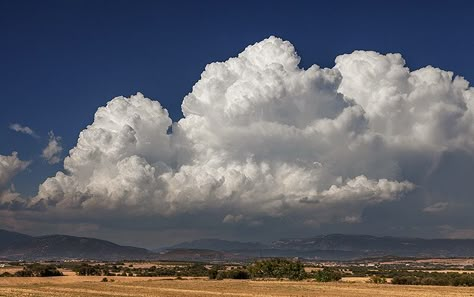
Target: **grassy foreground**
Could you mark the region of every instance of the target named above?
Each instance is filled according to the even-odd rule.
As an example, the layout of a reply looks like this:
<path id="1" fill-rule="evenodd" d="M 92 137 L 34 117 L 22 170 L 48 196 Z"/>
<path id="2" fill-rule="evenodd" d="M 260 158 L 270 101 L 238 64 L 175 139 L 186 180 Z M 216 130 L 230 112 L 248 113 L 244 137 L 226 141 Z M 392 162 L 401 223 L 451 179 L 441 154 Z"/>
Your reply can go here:
<path id="1" fill-rule="evenodd" d="M 378 285 L 359 282 L 359 283 L 338 282 L 334 283 L 322 283 L 303 281 L 298 282 L 288 281 L 265 281 L 231 280 L 213 281 L 205 279 L 189 279 L 179 280 L 168 278 L 158 278 L 148 279 L 144 278 L 114 277 L 114 282 L 100 283 L 101 277 L 89 277 L 67 276 L 65 277 L 35 278 L 8 278 L 0 279 L 0 296 L 36 296 L 40 297 L 45 296 L 71 297 L 82 296 L 128 296 L 160 296 L 164 297 L 179 296 L 193 296 L 197 297 L 212 296 L 295 296 L 303 297 L 310 296 L 350 297 L 383 296 L 398 297 L 413 296 L 419 297 L 438 296 L 447 297 L 451 296 L 464 297 L 474 296 L 474 287 L 445 287 L 421 286 Z"/>

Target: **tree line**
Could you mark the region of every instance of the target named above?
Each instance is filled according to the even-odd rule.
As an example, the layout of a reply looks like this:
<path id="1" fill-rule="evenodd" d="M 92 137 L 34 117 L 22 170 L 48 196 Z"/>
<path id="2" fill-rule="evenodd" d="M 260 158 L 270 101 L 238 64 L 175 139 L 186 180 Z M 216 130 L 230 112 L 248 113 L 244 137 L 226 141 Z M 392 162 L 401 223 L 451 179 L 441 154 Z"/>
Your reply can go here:
<path id="1" fill-rule="evenodd" d="M 37 263 L 33 263 L 35 264 L 25 265 L 22 270 L 16 271 L 15 273 L 5 272 L 1 274 L 0 273 L 0 277 L 44 277 L 59 276 L 63 276 L 63 273 L 60 271 L 58 269 L 55 265 L 45 265 Z"/>
<path id="2" fill-rule="evenodd" d="M 394 276 L 391 283 L 401 285 L 426 285 L 449 286 L 474 286 L 474 275 L 470 273 L 463 273 L 449 272 L 445 273 L 437 272 L 426 272 L 416 271 L 409 275 L 400 275 Z"/>
<path id="3" fill-rule="evenodd" d="M 429 285 L 452 286 L 474 286 L 474 274 L 469 273 L 412 271 L 397 269 L 372 269 L 352 267 L 354 270 L 342 267 L 320 268 L 307 273 L 302 262 L 279 258 L 258 260 L 248 265 L 227 266 L 223 265 L 206 265 L 199 263 L 154 266 L 146 267 L 135 267 L 131 264 L 127 265 L 123 263 L 108 263 L 102 264 L 78 263 L 44 264 L 36 263 L 24 265 L 23 269 L 13 273 L 7 272 L 1 273 L 0 277 L 37 277 L 60 276 L 64 274 L 57 268 L 65 268 L 70 269 L 80 276 L 107 276 L 148 277 L 166 276 L 173 277 L 207 277 L 214 280 L 231 279 L 284 279 L 295 280 L 312 279 L 319 282 L 339 281 L 343 276 L 370 276 L 369 282 L 380 284 L 387 283 L 387 279 L 391 279 L 391 283 L 397 285 Z"/>

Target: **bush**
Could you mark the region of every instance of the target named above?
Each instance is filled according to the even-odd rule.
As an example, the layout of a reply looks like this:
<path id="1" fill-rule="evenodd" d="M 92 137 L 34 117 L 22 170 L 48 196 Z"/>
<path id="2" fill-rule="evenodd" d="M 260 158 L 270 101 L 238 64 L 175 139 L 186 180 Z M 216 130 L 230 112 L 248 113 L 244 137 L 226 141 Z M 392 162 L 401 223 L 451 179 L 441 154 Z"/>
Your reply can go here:
<path id="1" fill-rule="evenodd" d="M 342 273 L 339 271 L 333 270 L 328 268 L 324 268 L 324 269 L 317 271 L 314 273 L 314 277 L 316 281 L 321 282 L 326 282 L 339 281 L 342 277 Z"/>
<path id="2" fill-rule="evenodd" d="M 52 265 L 32 264 L 23 267 L 23 270 L 15 272 L 14 276 L 21 277 L 44 277 L 59 276 L 63 276 L 63 273 L 58 270 L 56 266 Z"/>
<path id="3" fill-rule="evenodd" d="M 78 268 L 74 269 L 77 275 L 84 276 L 98 276 L 102 275 L 102 270 L 92 266 L 85 264 Z"/>
<path id="4" fill-rule="evenodd" d="M 184 276 L 199 276 L 197 277 L 207 276 L 208 274 L 208 270 L 204 265 L 200 264 L 193 264 L 189 266 L 186 266 L 180 270 L 180 274 Z"/>
<path id="5" fill-rule="evenodd" d="M 34 275 L 33 271 L 25 268 L 24 269 L 20 271 L 16 271 L 14 274 L 14 276 L 19 277 L 33 277 Z"/>
<path id="6" fill-rule="evenodd" d="M 392 280 L 392 284 L 405 285 L 426 285 L 449 286 L 474 286 L 474 275 L 466 273 L 455 273 L 423 272 L 414 272 L 410 275 L 405 275 L 395 276 Z"/>
<path id="7" fill-rule="evenodd" d="M 284 259 L 272 259 L 270 260 L 265 260 L 257 261 L 248 267 L 248 272 L 252 278 L 287 278 L 291 280 L 299 280 L 304 279 L 306 275 L 303 264 L 298 261 L 291 261 Z"/>
<path id="8" fill-rule="evenodd" d="M 225 272 L 221 271 L 218 271 L 218 272 L 215 279 L 218 280 L 223 280 L 225 277 Z"/>
<path id="9" fill-rule="evenodd" d="M 108 282 L 108 278 L 106 277 L 105 277 L 100 281 L 103 282 Z"/>
<path id="10" fill-rule="evenodd" d="M 226 278 L 235 279 L 249 279 L 250 277 L 250 275 L 248 271 L 243 269 L 232 269 L 234 270 L 226 271 Z"/>
<path id="11" fill-rule="evenodd" d="M 385 277 L 383 277 L 376 275 L 374 275 L 370 277 L 369 282 L 372 283 L 379 284 L 383 284 L 387 283 L 387 282 Z"/>
<path id="12" fill-rule="evenodd" d="M 215 268 L 211 268 L 208 272 L 208 275 L 209 279 L 216 279 L 218 272 L 219 271 Z"/>

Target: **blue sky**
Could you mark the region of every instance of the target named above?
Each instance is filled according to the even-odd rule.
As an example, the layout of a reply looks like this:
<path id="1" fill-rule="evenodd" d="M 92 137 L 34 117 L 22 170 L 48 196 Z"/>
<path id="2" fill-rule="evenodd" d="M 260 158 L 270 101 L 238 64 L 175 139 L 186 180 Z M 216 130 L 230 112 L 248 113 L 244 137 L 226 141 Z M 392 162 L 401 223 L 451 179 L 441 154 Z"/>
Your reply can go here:
<path id="1" fill-rule="evenodd" d="M 22 160 L 32 160 L 32 165 L 15 177 L 16 190 L 26 195 L 35 195 L 39 184 L 62 168 L 62 162 L 52 166 L 40 157 L 42 149 L 48 144 L 48 132 L 52 131 L 62 138 L 63 157 L 75 146 L 80 132 L 92 123 L 95 110 L 118 95 L 129 96 L 139 92 L 160 102 L 169 112 L 174 122 L 182 118 L 181 103 L 197 81 L 207 64 L 235 56 L 246 47 L 272 35 L 288 40 L 293 44 L 302 60 L 300 66 L 306 68 L 314 64 L 329 68 L 333 67 L 336 56 L 356 50 L 371 50 L 383 53 L 401 53 L 411 71 L 429 65 L 454 72 L 469 81 L 474 81 L 474 44 L 472 18 L 474 11 L 474 1 L 204 1 L 2 1 L 0 3 L 0 101 L 0 154 L 7 155 L 16 150 Z M 34 138 L 8 129 L 11 123 L 19 123 L 33 129 L 41 138 Z"/>

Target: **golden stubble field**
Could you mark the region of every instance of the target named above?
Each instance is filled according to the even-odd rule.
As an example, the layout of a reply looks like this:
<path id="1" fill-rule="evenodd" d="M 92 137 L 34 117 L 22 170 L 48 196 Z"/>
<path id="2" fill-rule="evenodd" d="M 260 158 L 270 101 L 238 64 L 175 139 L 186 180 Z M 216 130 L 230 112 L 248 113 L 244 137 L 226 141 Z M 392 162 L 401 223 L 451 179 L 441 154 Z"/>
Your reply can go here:
<path id="1" fill-rule="evenodd" d="M 114 282 L 100 283 L 101 277 L 82 277 L 69 275 L 64 277 L 38 278 L 0 278 L 0 296 L 13 296 L 17 297 L 24 296 L 37 297 L 55 296 L 59 297 L 108 296 L 126 297 L 133 296 L 147 297 L 152 296 L 174 297 L 181 296 L 193 296 L 197 297 L 212 296 L 254 296 L 258 297 L 271 296 L 297 296 L 302 297 L 317 296 L 340 297 L 365 297 L 369 296 L 386 297 L 404 297 L 408 296 L 425 297 L 447 297 L 451 296 L 462 297 L 474 296 L 474 288 L 457 287 L 412 286 L 386 285 L 379 285 L 355 282 L 319 283 L 307 281 L 296 282 L 288 281 L 268 281 L 228 280 L 216 281 L 203 278 L 194 278 L 179 280 L 171 278 L 112 277 Z"/>

